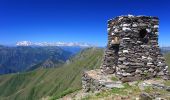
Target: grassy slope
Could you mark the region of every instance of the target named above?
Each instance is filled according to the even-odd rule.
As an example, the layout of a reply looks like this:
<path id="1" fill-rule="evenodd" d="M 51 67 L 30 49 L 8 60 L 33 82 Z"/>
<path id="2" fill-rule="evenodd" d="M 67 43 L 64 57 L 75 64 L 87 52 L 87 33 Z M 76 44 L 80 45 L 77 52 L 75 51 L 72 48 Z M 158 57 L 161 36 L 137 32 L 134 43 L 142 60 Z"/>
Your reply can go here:
<path id="1" fill-rule="evenodd" d="M 165 55 L 166 63 L 167 63 L 169 67 L 169 72 L 170 70 L 170 53 L 169 53 Z"/>
<path id="2" fill-rule="evenodd" d="M 65 64 L 65 65 L 59 68 L 47 69 L 42 69 L 35 71 L 27 73 L 6 75 L 0 76 L 0 99 L 7 100 L 35 100 L 40 99 L 40 98 L 49 96 L 53 97 L 53 99 L 57 98 L 63 95 L 81 88 L 81 72 L 84 70 L 89 69 L 93 69 L 99 67 L 101 63 L 102 53 L 103 55 L 103 50 L 101 49 L 96 49 L 92 48 L 83 51 L 74 58 L 73 58 L 69 64 Z"/>

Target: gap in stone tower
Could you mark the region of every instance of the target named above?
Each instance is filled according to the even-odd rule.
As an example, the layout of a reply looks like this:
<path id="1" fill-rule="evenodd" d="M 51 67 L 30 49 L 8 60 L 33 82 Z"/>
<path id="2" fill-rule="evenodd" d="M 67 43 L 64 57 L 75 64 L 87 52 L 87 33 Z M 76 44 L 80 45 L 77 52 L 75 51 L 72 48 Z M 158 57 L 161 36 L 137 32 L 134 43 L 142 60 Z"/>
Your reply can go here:
<path id="1" fill-rule="evenodd" d="M 146 29 L 141 29 L 139 33 L 140 40 L 141 38 L 144 43 L 148 43 L 149 39 L 148 33 Z"/>

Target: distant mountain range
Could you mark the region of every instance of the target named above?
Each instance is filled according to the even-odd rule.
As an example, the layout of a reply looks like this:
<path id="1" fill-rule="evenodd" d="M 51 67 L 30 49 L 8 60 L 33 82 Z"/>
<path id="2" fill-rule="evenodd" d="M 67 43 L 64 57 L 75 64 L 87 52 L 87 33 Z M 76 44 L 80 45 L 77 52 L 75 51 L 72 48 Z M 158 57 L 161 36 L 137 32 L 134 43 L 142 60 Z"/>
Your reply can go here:
<path id="1" fill-rule="evenodd" d="M 49 47 L 51 46 L 43 47 L 34 47 L 26 46 L 12 47 L 0 46 L 0 74 L 4 74 L 11 73 L 21 72 L 29 70 L 33 70 L 39 67 L 44 67 L 46 68 L 51 67 L 55 67 L 59 64 L 61 64 L 63 63 L 67 60 L 72 56 L 73 56 L 73 53 L 70 52 L 58 47 Z"/>
<path id="2" fill-rule="evenodd" d="M 34 43 L 26 41 L 22 41 L 17 43 L 17 46 L 11 47 L 4 46 L 0 46 L 0 74 L 3 74 L 20 72 L 33 70 L 41 67 L 46 68 L 56 67 L 57 66 L 62 64 L 71 57 L 76 54 L 83 49 L 88 47 L 92 46 L 92 45 L 76 43 L 63 43 L 59 42 L 55 43 L 49 43 L 45 42 L 39 43 Z M 170 47 L 161 47 L 161 52 L 164 54 L 170 52 Z"/>
<path id="3" fill-rule="evenodd" d="M 168 53 L 169 51 L 170 53 L 170 47 L 161 47 L 161 52 L 164 54 Z"/>
<path id="4" fill-rule="evenodd" d="M 24 41 L 20 41 L 15 44 L 18 46 L 66 46 L 73 47 L 71 46 L 75 47 L 79 46 L 77 47 L 92 47 L 95 46 L 87 43 L 80 43 L 66 42 L 52 42 L 54 43 L 46 42 L 36 42 Z"/>

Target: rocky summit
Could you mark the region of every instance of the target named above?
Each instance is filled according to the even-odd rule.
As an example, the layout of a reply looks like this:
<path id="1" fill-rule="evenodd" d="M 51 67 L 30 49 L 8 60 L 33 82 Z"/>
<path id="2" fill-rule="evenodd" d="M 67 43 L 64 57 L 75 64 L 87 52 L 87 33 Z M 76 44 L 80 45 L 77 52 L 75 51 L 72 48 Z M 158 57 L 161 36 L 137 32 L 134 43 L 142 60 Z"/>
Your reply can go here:
<path id="1" fill-rule="evenodd" d="M 92 91 L 99 91 L 105 89 L 117 87 L 119 88 L 123 88 L 122 84 L 120 83 L 131 82 L 141 80 L 145 80 L 159 77 L 165 80 L 167 80 L 170 78 L 168 70 L 168 66 L 166 65 L 165 60 L 159 49 L 158 40 L 159 19 L 157 17 L 147 16 L 137 16 L 130 15 L 126 16 L 119 16 L 115 18 L 108 21 L 108 42 L 106 50 L 105 48 L 105 53 L 103 58 L 103 62 L 100 68 L 100 69 L 95 70 L 91 71 L 87 71 L 83 73 L 82 81 L 83 89 L 85 92 Z M 114 79 L 114 81 L 112 80 L 110 79 Z"/>

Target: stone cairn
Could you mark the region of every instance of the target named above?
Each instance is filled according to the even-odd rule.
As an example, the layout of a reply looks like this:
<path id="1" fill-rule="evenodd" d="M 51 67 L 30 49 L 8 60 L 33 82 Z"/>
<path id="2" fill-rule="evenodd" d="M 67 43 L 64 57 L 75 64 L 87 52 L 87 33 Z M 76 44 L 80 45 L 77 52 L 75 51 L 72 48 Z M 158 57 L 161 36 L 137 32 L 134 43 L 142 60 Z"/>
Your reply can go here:
<path id="1" fill-rule="evenodd" d="M 127 16 L 119 16 L 115 18 L 108 21 L 108 43 L 105 52 L 102 65 L 101 66 L 101 70 L 100 70 L 104 75 L 108 75 L 113 74 L 120 80 L 124 82 L 125 82 L 148 79 L 156 77 L 160 77 L 164 79 L 169 79 L 169 76 L 168 67 L 165 63 L 165 60 L 163 56 L 160 51 L 158 43 L 158 38 L 159 30 L 158 32 L 159 24 L 159 20 L 157 17 L 145 16 L 137 16 L 129 15 Z M 84 86 L 88 83 L 85 79 L 90 79 L 90 77 L 83 77 L 83 82 Z M 84 76 L 88 76 L 86 72 L 85 71 Z"/>

